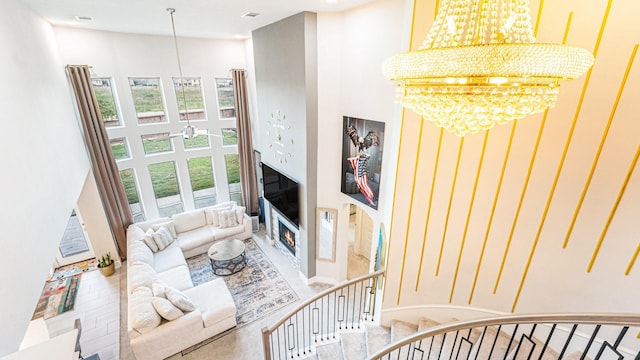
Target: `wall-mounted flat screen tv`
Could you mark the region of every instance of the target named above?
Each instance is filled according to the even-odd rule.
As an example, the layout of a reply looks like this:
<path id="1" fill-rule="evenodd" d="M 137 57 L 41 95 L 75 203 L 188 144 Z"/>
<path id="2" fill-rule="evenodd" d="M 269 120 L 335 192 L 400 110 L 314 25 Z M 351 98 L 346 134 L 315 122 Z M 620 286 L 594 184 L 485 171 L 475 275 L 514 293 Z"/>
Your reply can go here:
<path id="1" fill-rule="evenodd" d="M 268 200 L 273 207 L 296 226 L 299 226 L 299 188 L 298 183 L 271 167 L 264 163 L 261 163 L 263 178 L 263 197 Z"/>

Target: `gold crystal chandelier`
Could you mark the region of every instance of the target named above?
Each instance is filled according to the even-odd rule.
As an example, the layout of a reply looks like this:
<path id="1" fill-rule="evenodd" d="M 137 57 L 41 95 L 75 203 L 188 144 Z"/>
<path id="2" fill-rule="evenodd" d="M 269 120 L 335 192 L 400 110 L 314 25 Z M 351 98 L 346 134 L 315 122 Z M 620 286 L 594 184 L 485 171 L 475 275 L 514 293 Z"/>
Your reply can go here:
<path id="1" fill-rule="evenodd" d="M 419 50 L 398 54 L 386 60 L 383 66 L 384 75 L 391 80 L 398 81 L 398 102 L 437 125 L 460 136 L 492 128 L 497 124 L 504 124 L 544 110 L 555 105 L 558 95 L 560 81 L 573 79 L 585 73 L 592 65 L 594 61 L 592 54 L 583 49 L 557 44 L 536 43 L 533 34 L 529 9 L 529 0 L 440 0 L 440 7 L 433 25 Z"/>

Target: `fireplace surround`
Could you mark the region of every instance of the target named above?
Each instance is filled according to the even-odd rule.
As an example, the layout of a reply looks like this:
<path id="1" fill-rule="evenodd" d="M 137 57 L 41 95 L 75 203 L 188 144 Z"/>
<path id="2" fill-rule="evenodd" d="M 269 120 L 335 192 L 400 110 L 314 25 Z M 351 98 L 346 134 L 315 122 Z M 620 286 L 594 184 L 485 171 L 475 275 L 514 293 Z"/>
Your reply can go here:
<path id="1" fill-rule="evenodd" d="M 282 244 L 295 256 L 296 239 L 295 232 L 289 228 L 286 224 L 279 220 L 279 239 Z"/>

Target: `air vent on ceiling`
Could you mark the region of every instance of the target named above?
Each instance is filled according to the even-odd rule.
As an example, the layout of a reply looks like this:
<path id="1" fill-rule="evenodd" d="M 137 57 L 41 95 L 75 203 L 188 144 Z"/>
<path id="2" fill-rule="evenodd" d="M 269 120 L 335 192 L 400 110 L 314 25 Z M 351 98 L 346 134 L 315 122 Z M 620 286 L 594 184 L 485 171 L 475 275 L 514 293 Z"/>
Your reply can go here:
<path id="1" fill-rule="evenodd" d="M 89 16 L 82 16 L 76 15 L 75 18 L 76 20 L 81 21 L 94 21 L 93 17 Z"/>
<path id="2" fill-rule="evenodd" d="M 242 17 L 247 18 L 254 18 L 260 15 L 261 14 L 253 12 L 249 12 L 243 15 L 242 16 Z"/>

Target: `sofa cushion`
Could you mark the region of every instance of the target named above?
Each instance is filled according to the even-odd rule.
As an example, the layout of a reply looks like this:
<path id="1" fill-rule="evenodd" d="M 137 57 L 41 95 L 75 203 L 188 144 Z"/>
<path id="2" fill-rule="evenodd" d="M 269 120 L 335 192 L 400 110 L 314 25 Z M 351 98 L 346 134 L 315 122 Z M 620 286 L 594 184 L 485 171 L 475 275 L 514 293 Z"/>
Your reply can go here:
<path id="1" fill-rule="evenodd" d="M 170 286 L 165 286 L 165 292 L 166 298 L 174 305 L 183 311 L 192 311 L 196 309 L 195 304 L 182 292 Z"/>
<path id="2" fill-rule="evenodd" d="M 245 229 L 243 225 L 237 225 L 237 226 L 225 228 L 213 228 L 213 230 L 212 231 L 216 240 L 219 240 L 227 238 L 233 236 L 233 235 L 242 233 Z"/>
<path id="3" fill-rule="evenodd" d="M 174 320 L 184 315 L 183 311 L 181 310 L 168 300 L 164 298 L 160 297 L 153 297 L 152 304 L 157 313 L 163 318 L 170 321 Z"/>
<path id="4" fill-rule="evenodd" d="M 152 288 L 151 286 L 153 296 L 156 297 L 166 298 L 165 292 L 165 288 L 166 286 L 162 281 L 155 279 L 152 283 Z"/>
<path id="5" fill-rule="evenodd" d="M 242 224 L 243 223 L 244 215 L 246 211 L 246 207 L 242 206 L 235 206 L 233 209 L 235 210 L 238 224 Z"/>
<path id="6" fill-rule="evenodd" d="M 168 246 L 167 248 L 154 254 L 154 270 L 158 273 L 163 272 L 169 269 L 180 266 L 186 266 L 187 264 L 182 251 L 179 246 Z"/>
<path id="7" fill-rule="evenodd" d="M 174 239 L 177 238 L 177 234 L 175 229 L 175 225 L 173 220 L 168 220 L 170 221 L 166 221 L 159 223 L 151 225 L 150 228 L 156 231 L 162 226 L 166 226 L 169 231 Z"/>
<path id="8" fill-rule="evenodd" d="M 185 265 L 172 268 L 163 272 L 157 273 L 157 279 L 161 281 L 167 285 L 175 288 L 182 291 L 193 287 L 193 283 L 187 266 Z"/>
<path id="9" fill-rule="evenodd" d="M 172 218 L 174 221 L 176 233 L 180 233 L 192 230 L 206 225 L 206 220 L 204 210 L 201 209 L 197 210 L 189 211 L 173 215 Z"/>
<path id="10" fill-rule="evenodd" d="M 220 210 L 227 210 L 232 208 L 236 205 L 236 201 L 229 201 L 221 203 L 215 205 L 204 208 L 207 225 L 211 225 L 218 226 L 217 224 L 218 220 L 218 216 L 217 212 Z M 216 210 L 214 215 L 214 210 Z"/>
<path id="11" fill-rule="evenodd" d="M 149 332 L 158 326 L 161 322 L 161 318 L 152 305 L 152 294 L 151 289 L 144 287 L 136 288 L 129 297 L 130 306 L 129 307 L 131 313 L 130 317 L 132 320 L 132 328 L 142 334 Z"/>
<path id="12" fill-rule="evenodd" d="M 129 288 L 131 292 L 135 291 L 139 287 L 144 287 L 151 288 L 153 280 L 156 278 L 156 273 L 152 267 L 148 264 L 143 262 L 132 262 L 128 269 L 127 268 L 129 280 Z"/>
<path id="13" fill-rule="evenodd" d="M 167 217 L 160 217 L 162 218 L 158 218 L 142 222 L 138 222 L 133 225 L 137 226 L 142 229 L 143 232 L 146 232 L 150 226 L 154 225 L 159 224 L 170 221 L 171 219 Z"/>
<path id="14" fill-rule="evenodd" d="M 157 245 L 157 246 L 159 250 L 163 250 L 173 242 L 174 240 L 173 236 L 165 225 L 162 225 L 158 230 L 153 233 L 153 239 Z"/>
<path id="15" fill-rule="evenodd" d="M 220 228 L 224 228 L 233 227 L 238 225 L 236 211 L 232 209 L 228 210 L 223 210 L 219 212 L 219 224 Z"/>
<path id="16" fill-rule="evenodd" d="M 214 236 L 209 225 L 203 227 L 199 228 L 179 234 L 178 238 L 178 242 L 180 246 L 183 250 L 187 250 L 192 249 L 207 243 L 211 243 L 214 239 Z"/>
<path id="17" fill-rule="evenodd" d="M 144 241 L 134 241 L 129 244 L 128 253 L 128 260 L 132 262 L 143 262 L 153 267 L 154 265 L 154 256 L 152 250 L 146 245 Z"/>
<path id="18" fill-rule="evenodd" d="M 231 316 L 235 316 L 237 311 L 234 301 L 223 279 L 218 278 L 185 291 L 185 294 L 190 298 L 200 311 L 202 315 L 205 327 L 209 327 L 226 318 Z"/>
<path id="19" fill-rule="evenodd" d="M 151 228 L 150 227 L 144 235 L 143 241 L 146 246 L 153 252 L 157 252 L 159 250 L 158 246 L 153 237 L 154 232 L 155 231 Z"/>

